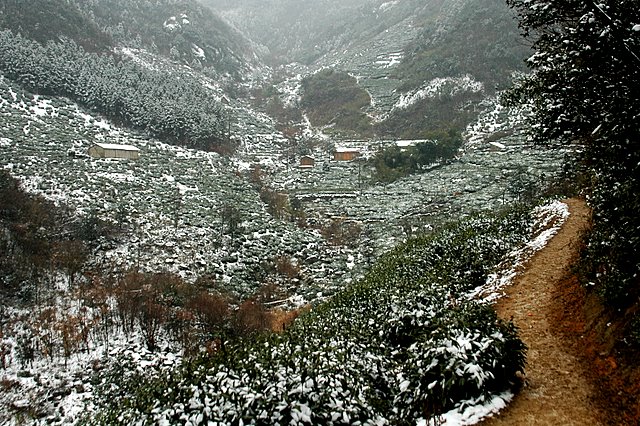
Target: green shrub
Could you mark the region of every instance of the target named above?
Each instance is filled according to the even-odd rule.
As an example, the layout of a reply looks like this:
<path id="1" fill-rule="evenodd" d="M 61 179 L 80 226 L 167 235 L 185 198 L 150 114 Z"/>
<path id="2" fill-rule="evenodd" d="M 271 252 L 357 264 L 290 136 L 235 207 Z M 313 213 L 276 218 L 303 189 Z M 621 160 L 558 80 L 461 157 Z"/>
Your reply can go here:
<path id="1" fill-rule="evenodd" d="M 476 216 L 444 228 L 432 235 L 411 240 L 381 258 L 365 277 L 299 319 L 282 335 L 263 334 L 252 340 L 230 344 L 224 352 L 190 361 L 170 375 L 151 369 L 145 378 L 135 377 L 141 386 L 106 378 L 101 395 L 106 402 L 97 423 L 214 421 L 229 424 L 253 423 L 264 424 L 414 424 L 419 417 L 429 417 L 450 409 L 462 401 L 488 395 L 509 388 L 515 382 L 515 373 L 524 369 L 525 346 L 518 338 L 514 325 L 500 320 L 491 309 L 469 300 L 467 293 L 485 280 L 492 267 L 509 251 L 526 240 L 529 221 L 523 211 L 518 210 L 494 217 Z M 124 358 L 115 368 L 129 362 Z"/>

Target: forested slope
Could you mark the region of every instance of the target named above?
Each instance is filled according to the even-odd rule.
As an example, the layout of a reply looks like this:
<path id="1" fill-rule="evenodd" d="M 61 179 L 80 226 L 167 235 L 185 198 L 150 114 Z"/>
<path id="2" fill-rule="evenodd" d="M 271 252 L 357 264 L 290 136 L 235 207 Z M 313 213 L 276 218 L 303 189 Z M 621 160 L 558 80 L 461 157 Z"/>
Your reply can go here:
<path id="1" fill-rule="evenodd" d="M 224 152 L 232 151 L 226 132 L 229 118 L 223 114 L 220 100 L 227 87 L 243 77 L 257 63 L 252 49 L 240 35 L 221 21 L 208 9 L 193 1 L 126 1 L 67 2 L 56 0 L 38 0 L 28 5 L 22 2 L 3 3 L 0 25 L 3 29 L 0 44 L 0 71 L 7 77 L 37 93 L 66 96 L 124 125 L 144 130 L 155 136 L 180 145 Z"/>

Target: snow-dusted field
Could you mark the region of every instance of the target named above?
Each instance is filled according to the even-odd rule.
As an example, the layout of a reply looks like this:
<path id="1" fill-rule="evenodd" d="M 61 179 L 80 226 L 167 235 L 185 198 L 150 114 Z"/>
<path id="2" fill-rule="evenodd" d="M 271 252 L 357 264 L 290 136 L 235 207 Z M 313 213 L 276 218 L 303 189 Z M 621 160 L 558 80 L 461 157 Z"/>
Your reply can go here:
<path id="1" fill-rule="evenodd" d="M 522 111 L 510 111 L 499 106 L 497 99 L 488 99 L 477 122 L 470 124 L 465 134 L 466 142 L 456 159 L 423 173 L 406 177 L 387 185 L 371 185 L 372 169 L 364 162 L 333 162 L 329 152 L 319 150 L 314 153 L 317 166 L 311 170 L 280 171 L 273 178 L 274 185 L 301 200 L 310 217 L 338 217 L 358 221 L 371 241 L 367 243 L 378 255 L 411 235 L 427 232 L 443 222 L 480 210 L 495 210 L 517 198 L 517 189 L 524 181 L 538 186 L 558 173 L 565 152 L 537 148 L 528 142 L 519 129 Z M 373 155 L 381 142 L 376 142 L 367 147 L 358 146 L 365 157 Z"/>

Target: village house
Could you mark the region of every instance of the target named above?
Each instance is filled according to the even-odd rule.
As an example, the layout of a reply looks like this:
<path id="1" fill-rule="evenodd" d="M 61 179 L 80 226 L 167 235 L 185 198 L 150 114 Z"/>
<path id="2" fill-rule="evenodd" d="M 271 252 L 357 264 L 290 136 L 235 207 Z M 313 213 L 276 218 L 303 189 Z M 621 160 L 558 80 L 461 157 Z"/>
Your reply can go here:
<path id="1" fill-rule="evenodd" d="M 130 145 L 111 144 L 101 143 L 97 143 L 88 149 L 88 154 L 94 158 L 106 158 L 129 159 L 138 160 L 140 155 L 140 151 L 137 147 Z"/>
<path id="2" fill-rule="evenodd" d="M 360 150 L 353 148 L 337 148 L 334 152 L 334 161 L 351 161 L 360 156 L 361 154 Z"/>
<path id="3" fill-rule="evenodd" d="M 309 169 L 314 168 L 315 164 L 315 159 L 311 156 L 307 155 L 303 155 L 300 159 L 299 168 L 302 169 Z"/>

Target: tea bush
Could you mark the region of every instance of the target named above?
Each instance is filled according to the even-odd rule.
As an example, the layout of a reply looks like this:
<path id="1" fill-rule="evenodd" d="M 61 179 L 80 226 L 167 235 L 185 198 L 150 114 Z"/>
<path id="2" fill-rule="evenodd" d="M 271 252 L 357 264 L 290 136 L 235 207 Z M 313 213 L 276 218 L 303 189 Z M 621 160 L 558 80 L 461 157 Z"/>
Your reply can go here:
<path id="1" fill-rule="evenodd" d="M 492 308 L 470 301 L 466 294 L 485 280 L 492 267 L 511 249 L 525 241 L 529 230 L 529 216 L 521 209 L 492 217 L 476 216 L 446 227 L 432 235 L 411 240 L 382 257 L 364 278 L 301 317 L 283 334 L 265 334 L 254 339 L 228 345 L 226 350 L 188 362 L 169 375 L 152 370 L 144 380 L 135 375 L 135 383 L 104 378 L 103 383 L 104 410 L 94 423 L 125 423 L 153 421 L 162 424 L 181 424 L 207 422 L 214 424 L 414 424 L 418 418 L 429 418 L 451 409 L 463 401 L 506 389 L 514 384 L 516 372 L 523 370 L 525 359 L 525 346 L 518 338 L 514 325 L 498 319 Z"/>

